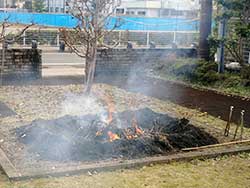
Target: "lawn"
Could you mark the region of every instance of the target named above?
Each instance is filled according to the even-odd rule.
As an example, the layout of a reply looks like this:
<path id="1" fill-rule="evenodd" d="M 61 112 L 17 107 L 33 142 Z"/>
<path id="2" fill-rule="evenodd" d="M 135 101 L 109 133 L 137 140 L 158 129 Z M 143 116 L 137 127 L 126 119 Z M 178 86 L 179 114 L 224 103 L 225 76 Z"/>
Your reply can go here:
<path id="1" fill-rule="evenodd" d="M 226 156 L 214 159 L 204 160 L 194 160 L 190 162 L 184 162 L 161 165 L 157 165 L 149 167 L 145 167 L 138 169 L 119 170 L 112 172 L 103 172 L 93 175 L 85 174 L 77 176 L 68 177 L 48 178 L 14 182 L 9 181 L 2 171 L 0 177 L 0 187 L 3 188 L 78 188 L 89 187 L 93 188 L 97 187 L 104 188 L 123 188 L 148 187 L 156 188 L 186 187 L 198 187 L 207 188 L 209 187 L 230 188 L 228 187 L 237 188 L 235 187 L 244 188 L 250 187 L 250 154 L 245 153 L 234 156 Z"/>

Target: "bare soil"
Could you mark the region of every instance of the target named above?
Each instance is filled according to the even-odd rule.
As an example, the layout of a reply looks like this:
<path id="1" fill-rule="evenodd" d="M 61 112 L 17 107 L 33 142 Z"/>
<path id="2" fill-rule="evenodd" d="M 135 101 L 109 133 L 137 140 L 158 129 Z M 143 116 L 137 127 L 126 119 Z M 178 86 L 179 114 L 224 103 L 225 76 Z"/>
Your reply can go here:
<path id="1" fill-rule="evenodd" d="M 121 88 L 131 92 L 138 92 L 143 94 L 149 96 L 155 97 L 161 100 L 167 100 L 179 105 L 189 108 L 197 109 L 197 108 L 201 111 L 206 112 L 215 117 L 219 117 L 226 121 L 228 120 L 228 117 L 230 106 L 234 106 L 234 112 L 231 120 L 238 124 L 240 118 L 240 114 L 241 110 L 245 110 L 245 126 L 250 128 L 250 99 L 247 98 L 245 99 L 239 96 L 234 96 L 226 95 L 210 90 L 206 90 L 196 89 L 186 85 L 176 82 L 155 78 L 150 77 L 142 75 L 130 76 L 126 77 L 116 76 L 103 76 L 101 75 L 95 79 L 97 82 L 110 84 Z"/>
<path id="2" fill-rule="evenodd" d="M 9 116 L 15 115 L 15 112 L 9 108 L 9 107 L 4 104 L 5 103 L 0 102 L 0 118 L 1 118 Z"/>

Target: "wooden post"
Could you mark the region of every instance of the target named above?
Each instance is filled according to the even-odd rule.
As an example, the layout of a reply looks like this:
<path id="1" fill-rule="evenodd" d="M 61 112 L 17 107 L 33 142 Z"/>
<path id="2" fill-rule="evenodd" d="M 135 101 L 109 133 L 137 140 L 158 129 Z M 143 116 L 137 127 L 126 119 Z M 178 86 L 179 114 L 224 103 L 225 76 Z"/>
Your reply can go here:
<path id="1" fill-rule="evenodd" d="M 244 125 L 244 115 L 245 111 L 243 109 L 241 112 L 241 130 L 240 139 L 242 140 L 243 139 Z"/>
<path id="2" fill-rule="evenodd" d="M 234 106 L 231 106 L 230 109 L 229 117 L 228 120 L 224 134 L 224 136 L 228 136 L 230 131 L 230 126 L 233 112 Z"/>
<path id="3" fill-rule="evenodd" d="M 237 133 L 240 126 L 241 128 L 240 140 L 241 139 L 242 139 L 244 127 L 244 115 L 245 111 L 243 109 L 241 112 L 241 117 L 240 124 L 237 125 L 234 136 L 234 139 L 236 139 Z"/>

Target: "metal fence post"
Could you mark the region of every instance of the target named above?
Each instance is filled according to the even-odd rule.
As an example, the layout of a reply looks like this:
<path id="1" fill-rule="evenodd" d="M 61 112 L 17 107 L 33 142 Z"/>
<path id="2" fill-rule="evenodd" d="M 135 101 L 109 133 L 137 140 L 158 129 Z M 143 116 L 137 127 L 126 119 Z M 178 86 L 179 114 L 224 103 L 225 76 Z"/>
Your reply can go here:
<path id="1" fill-rule="evenodd" d="M 147 31 L 147 36 L 146 43 L 147 47 L 149 47 L 150 39 L 150 33 L 151 32 Z"/>
<path id="2" fill-rule="evenodd" d="M 60 46 L 60 37 L 58 32 L 57 35 L 57 46 Z"/>
<path id="3" fill-rule="evenodd" d="M 24 31 L 23 36 L 23 46 L 26 46 L 26 31 Z"/>
<path id="4" fill-rule="evenodd" d="M 119 41 L 118 45 L 121 46 L 121 37 L 122 33 L 121 32 L 123 31 L 119 31 L 118 41 Z"/>

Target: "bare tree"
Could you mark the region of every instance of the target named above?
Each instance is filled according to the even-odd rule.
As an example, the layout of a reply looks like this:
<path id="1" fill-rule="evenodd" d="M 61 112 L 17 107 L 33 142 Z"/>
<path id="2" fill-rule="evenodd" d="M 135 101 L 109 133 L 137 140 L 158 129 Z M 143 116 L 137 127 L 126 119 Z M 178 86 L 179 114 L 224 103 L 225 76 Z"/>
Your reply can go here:
<path id="1" fill-rule="evenodd" d="M 110 48 L 110 46 L 104 44 L 104 36 L 111 32 L 120 25 L 118 20 L 114 21 L 115 19 L 114 17 L 112 20 L 112 16 L 116 8 L 119 4 L 119 0 L 75 0 L 70 4 L 70 8 L 69 10 L 77 21 L 77 26 L 72 30 L 63 28 L 61 31 L 65 42 L 68 47 L 75 53 L 86 60 L 85 77 L 85 82 L 86 86 L 85 91 L 88 94 L 91 90 L 93 83 L 95 71 L 96 64 L 97 48 Z M 112 28 L 107 29 L 107 24 L 112 25 Z"/>
<path id="2" fill-rule="evenodd" d="M 5 55 L 6 45 L 9 44 L 15 43 L 17 41 L 22 37 L 25 31 L 29 28 L 35 24 L 31 24 L 23 26 L 16 24 L 9 23 L 8 20 L 10 18 L 6 18 L 1 24 L 0 22 L 0 43 L 2 43 L 2 49 L 1 66 L 1 70 L 0 68 L 1 74 L 1 83 L 2 81 L 2 76 L 4 69 L 5 59 Z M 9 32 L 7 34 L 7 29 L 10 29 L 11 27 L 15 27 L 15 28 L 13 33 Z"/>

